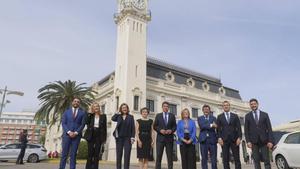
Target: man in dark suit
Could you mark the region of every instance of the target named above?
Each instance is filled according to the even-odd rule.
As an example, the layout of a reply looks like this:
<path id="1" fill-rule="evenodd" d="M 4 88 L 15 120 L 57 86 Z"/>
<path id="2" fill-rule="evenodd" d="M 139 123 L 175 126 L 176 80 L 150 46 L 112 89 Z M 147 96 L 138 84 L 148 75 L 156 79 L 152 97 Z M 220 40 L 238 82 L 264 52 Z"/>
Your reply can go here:
<path id="1" fill-rule="evenodd" d="M 261 169 L 260 161 L 264 161 L 265 169 L 271 169 L 269 154 L 269 149 L 272 149 L 273 145 L 273 136 L 271 123 L 268 114 L 258 109 L 258 104 L 259 106 L 257 99 L 252 99 L 248 102 L 250 103 L 250 108 L 253 110 L 245 115 L 245 136 L 248 148 L 252 149 L 253 156 L 255 167 L 255 169 Z M 262 158 L 261 160 L 260 155 L 260 153 Z"/>
<path id="2" fill-rule="evenodd" d="M 62 140 L 62 152 L 59 169 L 65 169 L 67 157 L 70 151 L 70 169 L 75 169 L 76 167 L 76 157 L 77 151 L 82 135 L 82 131 L 85 125 L 85 121 L 86 113 L 79 107 L 80 105 L 80 99 L 76 98 L 72 100 L 72 107 L 64 112 L 62 116 L 62 125 L 63 129 Z"/>
<path id="3" fill-rule="evenodd" d="M 217 126 L 216 123 L 217 119 L 211 114 L 210 106 L 205 104 L 202 108 L 204 115 L 198 117 L 198 123 L 200 130 L 199 138 L 201 154 L 201 161 L 202 169 L 208 169 L 208 163 L 207 165 L 208 159 L 208 152 L 210 152 L 211 161 L 212 169 L 217 169 L 217 134 L 216 130 Z"/>
<path id="4" fill-rule="evenodd" d="M 168 169 L 172 169 L 173 167 L 173 153 L 174 133 L 176 130 L 176 120 L 175 115 L 169 112 L 169 103 L 167 102 L 163 102 L 162 105 L 163 112 L 156 115 L 153 127 L 155 128 L 153 129 L 157 132 L 156 145 L 156 169 L 161 169 L 161 162 L 164 149 L 166 146 L 166 150 L 168 165 Z"/>
<path id="5" fill-rule="evenodd" d="M 20 133 L 20 137 L 19 141 L 20 139 L 20 145 L 21 143 L 20 147 L 21 149 L 19 155 L 17 159 L 16 164 L 24 164 L 23 161 L 23 160 L 25 153 L 27 145 L 28 140 L 27 137 L 27 131 L 25 128 L 21 134 Z"/>
<path id="6" fill-rule="evenodd" d="M 217 117 L 217 121 L 218 141 L 221 146 L 222 146 L 223 162 L 224 169 L 230 169 L 229 161 L 230 155 L 230 149 L 232 151 L 235 163 L 235 168 L 237 169 L 241 169 L 240 155 L 239 150 L 239 146 L 241 142 L 242 134 L 240 120 L 237 114 L 230 112 L 230 104 L 228 101 L 224 101 L 223 104 L 223 110 L 224 112 Z"/>

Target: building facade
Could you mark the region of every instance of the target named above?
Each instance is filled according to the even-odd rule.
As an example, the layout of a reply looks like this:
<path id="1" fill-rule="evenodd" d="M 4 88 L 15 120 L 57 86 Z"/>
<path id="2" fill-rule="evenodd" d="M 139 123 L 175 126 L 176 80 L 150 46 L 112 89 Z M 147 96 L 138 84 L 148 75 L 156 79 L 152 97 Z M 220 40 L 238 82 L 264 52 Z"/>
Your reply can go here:
<path id="1" fill-rule="evenodd" d="M 44 122 L 38 123 L 34 120 L 35 112 L 25 111 L 23 112 L 3 112 L 0 119 L 0 144 L 4 144 L 17 143 L 19 142 L 19 136 L 23 129 L 27 129 L 28 131 L 28 142 L 31 143 L 40 143 L 41 136 L 45 136 L 46 132 L 46 127 Z"/>
<path id="2" fill-rule="evenodd" d="M 300 120 L 295 120 L 284 124 L 282 124 L 273 128 L 274 131 L 277 132 L 275 131 L 287 132 L 291 132 L 300 131 Z"/>
<path id="3" fill-rule="evenodd" d="M 223 85 L 220 79 L 197 72 L 163 61 L 147 56 L 147 25 L 151 20 L 151 13 L 148 8 L 148 0 L 117 0 L 118 4 L 117 12 L 114 17 L 117 29 L 116 58 L 115 71 L 98 81 L 92 85 L 93 89 L 99 93 L 96 96 L 96 101 L 100 104 L 102 112 L 107 114 L 108 119 L 117 111 L 119 106 L 123 103 L 127 103 L 131 109 L 130 113 L 134 115 L 135 119 L 140 118 L 139 110 L 144 107 L 150 108 L 150 118 L 154 118 L 157 113 L 161 112 L 161 103 L 167 100 L 170 104 L 170 112 L 175 114 L 178 121 L 180 118 L 181 110 L 185 108 L 189 108 L 193 119 L 196 120 L 198 116 L 202 115 L 201 107 L 205 104 L 210 105 L 215 117 L 222 112 L 222 102 L 226 100 L 230 101 L 232 108 L 232 112 L 239 114 L 242 126 L 244 122 L 244 116 L 249 110 L 248 102 L 244 102 L 241 97 L 238 90 L 227 87 Z M 116 124 L 112 121 L 108 120 L 108 134 L 107 142 L 104 147 L 103 159 L 111 161 L 115 161 L 116 147 L 114 138 L 112 134 Z M 56 130 L 59 128 L 55 128 L 47 131 L 46 148 L 52 151 L 56 150 L 61 151 L 61 130 Z M 174 150 L 178 159 L 180 159 L 179 147 L 174 145 Z M 134 144 L 131 155 L 134 160 L 136 156 L 136 146 Z M 218 154 L 219 162 L 221 156 Z M 218 153 L 222 151 L 219 148 Z"/>
<path id="4" fill-rule="evenodd" d="M 170 104 L 170 112 L 175 114 L 178 120 L 180 117 L 181 110 L 185 108 L 189 108 L 193 119 L 197 120 L 198 115 L 202 115 L 201 107 L 205 104 L 210 104 L 215 115 L 222 113 L 222 109 L 221 105 L 224 100 L 230 101 L 234 112 L 240 116 L 242 125 L 244 121 L 243 117 L 249 110 L 248 103 L 242 100 L 238 90 L 223 86 L 220 79 L 200 73 L 163 61 L 147 56 L 147 25 L 151 18 L 151 13 L 148 8 L 148 1 L 125 0 L 119 0 L 117 13 L 115 15 L 115 22 L 117 26 L 117 36 L 116 59 L 115 71 L 93 85 L 93 87 L 98 93 L 96 100 L 101 106 L 102 110 L 106 113 L 109 119 L 118 109 L 120 103 L 127 103 L 136 119 L 140 118 L 139 110 L 143 107 L 147 107 L 151 110 L 150 117 L 154 118 L 157 113 L 161 112 L 161 103 L 167 100 Z M 104 158 L 113 161 L 115 160 L 115 142 L 112 133 L 116 125 L 109 120 L 109 132 L 109 136 L 105 150 Z M 133 146 L 132 157 L 136 157 L 135 146 Z M 178 148 L 174 146 L 175 151 L 178 152 Z M 180 154 L 177 153 L 179 159 Z"/>

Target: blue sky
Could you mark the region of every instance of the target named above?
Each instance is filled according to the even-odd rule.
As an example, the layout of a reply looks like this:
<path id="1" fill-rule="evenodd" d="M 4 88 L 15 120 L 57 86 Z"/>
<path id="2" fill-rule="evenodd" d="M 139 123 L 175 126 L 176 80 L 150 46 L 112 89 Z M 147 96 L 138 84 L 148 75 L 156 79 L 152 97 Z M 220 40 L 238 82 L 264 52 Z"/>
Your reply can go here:
<path id="1" fill-rule="evenodd" d="M 249 1 L 219 0 L 215 1 L 203 0 L 150 0 L 150 8 L 152 12 L 152 19 L 148 27 L 148 55 L 200 72 L 221 78 L 224 85 L 240 90 L 241 95 L 245 101 L 255 96 L 261 103 L 261 108 L 270 114 L 272 122 L 276 125 L 300 118 L 298 99 L 300 95 L 300 67 L 300 1 L 288 0 L 253 0 Z M 0 78 L 0 89 L 7 85 L 10 90 L 22 90 L 26 95 L 22 97 L 12 96 L 6 98 L 11 101 L 3 111 L 20 111 L 24 109 L 37 109 L 39 103 L 36 98 L 38 89 L 49 82 L 71 79 L 91 84 L 114 70 L 116 39 L 116 26 L 113 21 L 113 14 L 116 10 L 116 0 L 91 0 L 87 1 L 53 0 L 49 1 L 19 0 L 2 0 L 0 4 L 0 58 L 1 62 Z"/>

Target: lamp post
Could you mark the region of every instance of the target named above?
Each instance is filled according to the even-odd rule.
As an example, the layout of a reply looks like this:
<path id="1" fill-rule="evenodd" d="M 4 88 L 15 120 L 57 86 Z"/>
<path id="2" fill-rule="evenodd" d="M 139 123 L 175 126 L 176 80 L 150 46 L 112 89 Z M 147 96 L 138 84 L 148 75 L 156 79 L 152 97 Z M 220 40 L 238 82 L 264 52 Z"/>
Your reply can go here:
<path id="1" fill-rule="evenodd" d="M 7 90 L 7 86 L 5 86 L 5 89 L 0 89 L 0 94 L 3 94 L 1 103 L 0 108 L 0 119 L 2 114 L 2 113 L 4 105 L 5 105 L 5 102 L 9 103 L 11 101 L 6 102 L 8 101 L 5 101 L 6 95 L 14 95 L 23 96 L 24 94 L 23 92 L 17 91 Z"/>

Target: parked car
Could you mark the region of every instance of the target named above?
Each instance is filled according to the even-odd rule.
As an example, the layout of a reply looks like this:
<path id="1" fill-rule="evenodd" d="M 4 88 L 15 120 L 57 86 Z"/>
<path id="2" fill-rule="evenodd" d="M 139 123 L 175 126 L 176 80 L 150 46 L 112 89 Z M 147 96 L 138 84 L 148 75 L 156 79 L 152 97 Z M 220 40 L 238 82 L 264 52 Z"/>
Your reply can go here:
<path id="1" fill-rule="evenodd" d="M 300 131 L 296 131 L 298 132 L 289 133 L 282 136 L 280 140 L 276 146 L 274 146 L 273 157 L 273 158 L 275 161 L 278 169 L 279 169 L 300 168 Z"/>
<path id="2" fill-rule="evenodd" d="M 31 163 L 35 163 L 40 161 L 43 160 L 47 159 L 47 151 L 42 145 L 36 144 L 27 144 L 27 146 L 23 160 Z M 17 160 L 17 158 L 20 152 L 20 146 L 22 146 L 18 143 L 14 144 L 10 144 L 4 145 L 0 147 L 0 161 Z"/>

